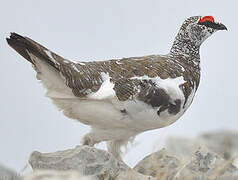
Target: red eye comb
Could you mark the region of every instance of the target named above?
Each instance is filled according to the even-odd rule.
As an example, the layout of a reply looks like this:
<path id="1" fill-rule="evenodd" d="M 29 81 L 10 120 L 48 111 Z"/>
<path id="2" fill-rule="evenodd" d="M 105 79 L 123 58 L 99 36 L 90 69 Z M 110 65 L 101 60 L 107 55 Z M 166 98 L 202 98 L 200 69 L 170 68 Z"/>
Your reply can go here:
<path id="1" fill-rule="evenodd" d="M 205 16 L 201 18 L 199 22 L 202 23 L 206 21 L 209 21 L 214 22 L 215 21 L 213 16 Z"/>

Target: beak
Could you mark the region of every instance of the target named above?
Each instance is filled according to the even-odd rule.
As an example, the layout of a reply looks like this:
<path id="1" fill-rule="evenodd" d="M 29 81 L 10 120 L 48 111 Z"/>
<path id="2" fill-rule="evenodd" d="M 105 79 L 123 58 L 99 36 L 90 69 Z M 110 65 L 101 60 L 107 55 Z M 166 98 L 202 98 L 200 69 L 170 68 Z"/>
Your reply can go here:
<path id="1" fill-rule="evenodd" d="M 225 25 L 221 23 L 217 23 L 215 27 L 215 29 L 220 30 L 228 30 L 226 26 Z"/>
<path id="2" fill-rule="evenodd" d="M 210 21 L 206 21 L 204 22 L 200 22 L 197 24 L 201 25 L 205 25 L 207 27 L 212 28 L 218 30 L 227 30 L 227 27 L 221 23 L 218 23 Z"/>

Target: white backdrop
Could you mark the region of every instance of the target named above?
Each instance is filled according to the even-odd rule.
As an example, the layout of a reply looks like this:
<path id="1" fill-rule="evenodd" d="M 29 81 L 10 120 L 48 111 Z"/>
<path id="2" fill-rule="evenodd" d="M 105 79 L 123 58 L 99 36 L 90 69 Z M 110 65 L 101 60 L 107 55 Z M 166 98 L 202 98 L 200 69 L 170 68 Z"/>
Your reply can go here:
<path id="1" fill-rule="evenodd" d="M 169 0 L 165 1 L 153 0 L 123 0 L 117 1 L 105 0 L 95 1 L 91 0 L 85 1 L 81 0 L 66 2 L 42 0 L 38 1 L 23 0 L 19 1 L 5 1 L 1 3 L 0 18 L 1 27 L 0 32 L 0 93 L 0 162 L 19 171 L 25 165 L 31 152 L 35 150 L 43 152 L 50 152 L 70 148 L 79 144 L 81 138 L 90 128 L 67 118 L 52 105 L 49 99 L 44 97 L 44 90 L 35 78 L 35 73 L 28 62 L 21 57 L 7 45 L 5 38 L 12 31 L 28 36 L 64 57 L 73 60 L 97 60 L 154 54 L 166 54 L 169 50 L 175 36 L 181 24 L 187 17 L 197 15 L 212 15 L 227 26 L 229 31 L 218 32 L 207 40 L 201 48 L 202 74 L 201 83 L 196 96 L 192 105 L 182 118 L 172 125 L 166 128 L 143 133 L 136 138 L 137 146 L 130 149 L 125 157 L 125 161 L 132 166 L 146 155 L 161 147 L 166 137 L 174 135 L 189 137 L 193 137 L 203 132 L 224 129 L 238 129 L 237 108 L 238 93 L 237 74 L 238 59 L 237 50 L 238 16 L 237 9 L 238 1 L 225 1 L 205 0 L 195 1 L 183 0 L 175 1 Z M 104 145 L 99 145 L 98 148 L 104 148 Z"/>

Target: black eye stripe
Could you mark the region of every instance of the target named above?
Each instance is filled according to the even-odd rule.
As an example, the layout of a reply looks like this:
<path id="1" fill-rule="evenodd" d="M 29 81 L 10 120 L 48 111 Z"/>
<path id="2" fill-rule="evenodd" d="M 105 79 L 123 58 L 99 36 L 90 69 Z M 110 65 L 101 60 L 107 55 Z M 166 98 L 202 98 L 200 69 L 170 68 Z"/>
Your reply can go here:
<path id="1" fill-rule="evenodd" d="M 216 23 L 209 21 L 203 21 L 205 22 L 200 22 L 197 24 L 201 25 L 205 25 L 207 27 L 212 27 L 216 25 Z"/>

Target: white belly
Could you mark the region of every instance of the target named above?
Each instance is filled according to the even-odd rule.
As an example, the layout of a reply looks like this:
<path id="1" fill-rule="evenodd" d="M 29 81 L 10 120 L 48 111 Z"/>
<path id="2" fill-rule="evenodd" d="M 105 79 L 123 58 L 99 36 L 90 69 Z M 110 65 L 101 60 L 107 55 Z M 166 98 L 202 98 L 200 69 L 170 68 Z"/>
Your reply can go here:
<path id="1" fill-rule="evenodd" d="M 150 105 L 136 99 L 124 101 L 119 101 L 115 94 L 114 85 L 110 80 L 110 76 L 104 73 L 103 76 L 105 81 L 101 86 L 99 90 L 95 93 L 88 95 L 86 99 L 81 99 L 74 96 L 70 96 L 70 98 L 62 98 L 62 96 L 48 96 L 53 100 L 54 104 L 62 110 L 66 116 L 78 120 L 83 123 L 90 125 L 93 127 L 105 129 L 111 128 L 118 129 L 127 129 L 138 132 L 142 132 L 148 130 L 160 128 L 167 126 L 175 122 L 178 118 L 182 116 L 191 103 L 193 99 L 195 92 L 195 86 L 186 103 L 183 107 L 185 100 L 184 95 L 179 86 L 185 82 L 182 76 L 174 79 L 169 79 L 163 80 L 158 77 L 154 78 L 150 78 L 146 76 L 140 77 L 135 77 L 138 79 L 148 79 L 158 84 L 158 88 L 163 88 L 173 101 L 177 99 L 181 101 L 181 106 L 177 114 L 170 114 L 167 109 L 158 114 L 157 112 L 160 108 L 154 108 Z"/>
<path id="2" fill-rule="evenodd" d="M 159 116 L 157 113 L 157 109 L 153 108 L 150 106 L 140 101 L 135 100 L 125 101 L 123 102 L 116 99 L 116 98 L 104 100 L 84 100 L 76 98 L 74 99 L 64 99 L 52 98 L 53 102 L 58 107 L 63 111 L 65 115 L 71 118 L 76 119 L 85 124 L 90 125 L 93 127 L 102 128 L 123 128 L 132 130 L 138 132 L 142 132 L 148 130 L 160 128 L 167 126 L 173 123 L 180 118 L 190 105 L 193 99 L 196 90 L 193 90 L 186 103 L 184 107 L 182 106 L 179 112 L 175 115 L 169 114 L 167 110 L 163 111 Z M 127 112 L 121 112 L 124 108 Z"/>

